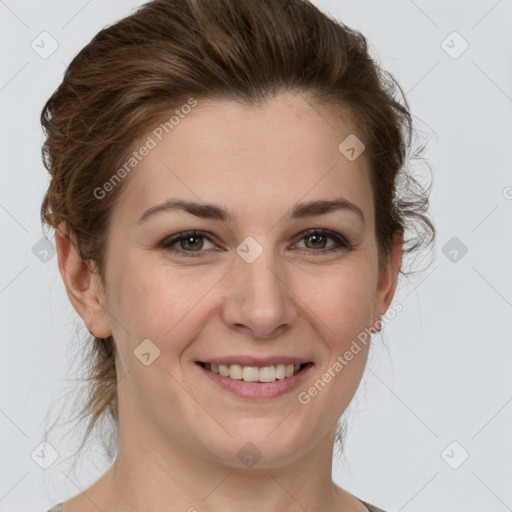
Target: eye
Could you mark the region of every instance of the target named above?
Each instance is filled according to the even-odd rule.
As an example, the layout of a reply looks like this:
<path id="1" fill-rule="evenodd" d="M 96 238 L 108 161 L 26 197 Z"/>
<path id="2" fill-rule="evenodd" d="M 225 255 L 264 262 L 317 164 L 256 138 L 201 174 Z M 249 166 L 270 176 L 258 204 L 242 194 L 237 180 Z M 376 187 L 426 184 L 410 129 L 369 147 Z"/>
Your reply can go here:
<path id="1" fill-rule="evenodd" d="M 315 253 L 323 254 L 334 251 L 351 249 L 351 244 L 342 236 L 330 231 L 322 229 L 312 229 L 302 234 L 301 242 L 305 241 L 306 250 L 309 250 Z M 328 247 L 328 240 L 335 241 Z"/>
<path id="2" fill-rule="evenodd" d="M 210 240 L 210 239 L 200 232 L 190 231 L 191 232 L 180 233 L 169 238 L 164 239 L 159 245 L 167 250 L 181 255 L 194 257 L 200 255 L 192 253 L 200 253 L 205 247 L 205 243 L 209 243 L 213 247 L 206 247 L 206 249 L 216 247 Z M 179 248 L 175 248 L 176 244 Z"/>

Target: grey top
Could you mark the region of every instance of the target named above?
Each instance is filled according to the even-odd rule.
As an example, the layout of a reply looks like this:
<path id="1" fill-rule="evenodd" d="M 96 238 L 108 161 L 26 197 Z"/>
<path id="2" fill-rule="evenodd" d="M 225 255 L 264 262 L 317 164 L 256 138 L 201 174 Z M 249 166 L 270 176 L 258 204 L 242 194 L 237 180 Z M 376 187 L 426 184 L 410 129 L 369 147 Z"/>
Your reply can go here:
<path id="1" fill-rule="evenodd" d="M 369 512 L 386 512 L 381 509 L 365 502 L 361 500 L 358 501 L 360 501 L 368 508 Z M 62 503 L 59 503 L 47 511 L 49 512 L 62 512 Z"/>
<path id="2" fill-rule="evenodd" d="M 377 507 L 367 503 L 361 500 L 358 501 L 360 501 L 368 508 L 369 512 L 385 512 L 385 511 Z M 60 512 L 62 512 L 61 510 Z"/>

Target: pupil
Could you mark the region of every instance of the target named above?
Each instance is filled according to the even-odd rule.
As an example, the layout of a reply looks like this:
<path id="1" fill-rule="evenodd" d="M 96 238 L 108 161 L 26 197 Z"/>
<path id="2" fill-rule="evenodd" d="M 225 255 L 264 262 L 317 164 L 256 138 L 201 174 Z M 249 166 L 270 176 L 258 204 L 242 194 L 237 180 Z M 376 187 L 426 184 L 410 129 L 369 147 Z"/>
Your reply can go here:
<path id="1" fill-rule="evenodd" d="M 183 242 L 182 243 L 182 248 L 186 249 L 185 248 L 184 245 L 188 244 L 190 248 L 194 249 L 195 248 L 200 248 L 202 247 L 202 243 L 198 242 L 200 238 L 201 237 L 195 236 L 191 236 L 181 241 Z M 196 239 L 196 243 L 190 242 Z"/>
<path id="2" fill-rule="evenodd" d="M 319 241 L 325 241 L 325 238 L 323 235 L 309 235 L 308 239 L 313 240 L 313 245 L 316 246 L 317 246 Z M 324 240 L 322 240 L 323 238 Z"/>

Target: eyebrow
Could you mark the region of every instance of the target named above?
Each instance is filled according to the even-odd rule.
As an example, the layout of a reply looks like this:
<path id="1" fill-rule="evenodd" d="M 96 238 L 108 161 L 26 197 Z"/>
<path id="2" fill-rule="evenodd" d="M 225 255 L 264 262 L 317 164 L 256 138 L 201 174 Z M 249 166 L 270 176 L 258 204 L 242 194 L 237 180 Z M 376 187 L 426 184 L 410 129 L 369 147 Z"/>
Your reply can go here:
<path id="1" fill-rule="evenodd" d="M 214 204 L 193 202 L 179 199 L 169 199 L 163 203 L 152 207 L 146 210 L 138 220 L 137 223 L 141 223 L 158 213 L 176 210 L 187 212 L 200 218 L 217 220 L 229 223 L 233 222 L 237 216 L 232 212 Z M 358 215 L 365 225 L 367 223 L 362 210 L 355 204 L 343 198 L 337 198 L 332 200 L 319 200 L 302 203 L 296 205 L 285 215 L 285 219 L 290 220 L 322 215 L 336 211 L 344 210 L 352 212 Z"/>

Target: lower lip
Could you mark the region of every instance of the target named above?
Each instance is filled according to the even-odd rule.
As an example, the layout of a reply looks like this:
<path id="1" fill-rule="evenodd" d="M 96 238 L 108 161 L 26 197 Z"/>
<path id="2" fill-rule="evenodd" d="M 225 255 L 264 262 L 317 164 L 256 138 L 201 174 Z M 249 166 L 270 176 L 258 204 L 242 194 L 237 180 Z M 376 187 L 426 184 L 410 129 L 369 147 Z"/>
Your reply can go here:
<path id="1" fill-rule="evenodd" d="M 248 382 L 221 376 L 206 369 L 197 363 L 200 370 L 212 381 L 217 384 L 222 388 L 240 397 L 252 399 L 260 399 L 275 398 L 283 395 L 298 387 L 309 372 L 313 365 L 306 366 L 293 376 L 282 379 L 277 379 L 273 382 L 266 383 L 258 382 Z"/>

